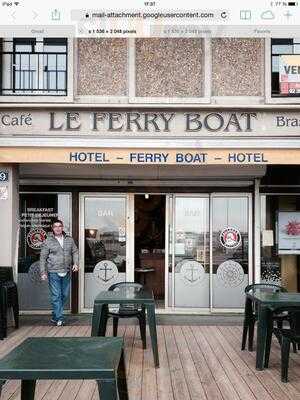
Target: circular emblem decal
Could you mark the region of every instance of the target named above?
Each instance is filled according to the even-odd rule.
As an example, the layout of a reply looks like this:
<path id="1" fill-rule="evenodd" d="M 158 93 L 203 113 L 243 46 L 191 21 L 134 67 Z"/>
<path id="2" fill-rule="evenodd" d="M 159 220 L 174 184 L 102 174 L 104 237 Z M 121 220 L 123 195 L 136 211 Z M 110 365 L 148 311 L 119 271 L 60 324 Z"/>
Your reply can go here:
<path id="1" fill-rule="evenodd" d="M 191 285 L 194 285 L 201 282 L 205 276 L 205 272 L 204 268 L 202 264 L 196 261 L 190 260 L 192 261 L 188 260 L 183 262 L 180 271 L 180 276 L 184 283 Z"/>
<path id="2" fill-rule="evenodd" d="M 38 284 L 43 282 L 41 279 L 41 277 L 39 265 L 39 261 L 35 261 L 37 262 L 32 263 L 28 271 L 28 276 L 31 282 Z"/>
<path id="3" fill-rule="evenodd" d="M 243 281 L 244 279 L 244 271 L 241 265 L 238 263 L 232 260 L 228 260 L 220 264 L 217 270 L 217 277 L 220 283 L 225 287 L 236 287 L 240 285 Z"/>
<path id="4" fill-rule="evenodd" d="M 30 230 L 27 235 L 27 245 L 33 249 L 38 250 L 41 248 L 42 244 L 45 240 L 47 236 L 47 235 L 44 229 L 40 228 L 37 227 Z"/>
<path id="5" fill-rule="evenodd" d="M 103 260 L 96 264 L 96 265 L 93 271 L 93 274 L 96 279 L 106 284 L 111 281 L 117 278 L 118 276 L 118 269 L 117 267 L 112 261 L 108 260 Z"/>
<path id="6" fill-rule="evenodd" d="M 241 235 L 238 229 L 232 227 L 228 227 L 224 229 L 223 229 L 220 234 L 220 242 L 224 248 L 232 249 L 238 247 L 241 243 Z"/>

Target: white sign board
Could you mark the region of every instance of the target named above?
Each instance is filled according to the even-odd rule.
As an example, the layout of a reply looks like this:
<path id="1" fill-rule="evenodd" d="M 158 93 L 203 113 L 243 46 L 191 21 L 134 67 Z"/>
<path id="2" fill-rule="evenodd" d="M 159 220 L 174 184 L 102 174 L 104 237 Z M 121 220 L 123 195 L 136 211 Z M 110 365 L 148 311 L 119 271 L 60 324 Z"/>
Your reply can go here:
<path id="1" fill-rule="evenodd" d="M 300 94 L 300 55 L 279 55 L 279 71 L 280 93 L 283 94 Z"/>
<path id="2" fill-rule="evenodd" d="M 300 254 L 300 211 L 280 211 L 278 214 L 278 254 Z"/>
<path id="3" fill-rule="evenodd" d="M 272 246 L 274 245 L 274 241 L 273 230 L 263 230 L 262 233 L 262 245 L 263 247 Z"/>

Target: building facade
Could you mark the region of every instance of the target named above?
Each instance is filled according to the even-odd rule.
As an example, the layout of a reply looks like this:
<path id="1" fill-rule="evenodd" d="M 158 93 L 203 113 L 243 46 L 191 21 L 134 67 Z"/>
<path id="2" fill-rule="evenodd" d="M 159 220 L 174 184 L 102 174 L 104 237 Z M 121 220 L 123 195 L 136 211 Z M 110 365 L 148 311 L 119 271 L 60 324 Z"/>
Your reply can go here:
<path id="1" fill-rule="evenodd" d="M 299 155 L 300 151 L 300 88 L 297 59 L 300 49 L 297 39 L 220 38 L 206 39 L 177 38 L 125 39 L 86 39 L 38 37 L 34 38 L 3 38 L 0 42 L 0 230 L 1 245 L 0 265 L 12 265 L 19 285 L 21 310 L 33 312 L 50 309 L 47 284 L 39 279 L 39 250 L 54 217 L 63 219 L 66 231 L 71 233 L 78 244 L 80 253 L 80 272 L 73 274 L 69 308 L 73 313 L 91 310 L 95 294 L 119 281 L 141 281 L 153 290 L 160 312 L 241 312 L 247 283 L 264 281 L 282 284 L 292 291 L 299 291 L 300 217 Z"/>

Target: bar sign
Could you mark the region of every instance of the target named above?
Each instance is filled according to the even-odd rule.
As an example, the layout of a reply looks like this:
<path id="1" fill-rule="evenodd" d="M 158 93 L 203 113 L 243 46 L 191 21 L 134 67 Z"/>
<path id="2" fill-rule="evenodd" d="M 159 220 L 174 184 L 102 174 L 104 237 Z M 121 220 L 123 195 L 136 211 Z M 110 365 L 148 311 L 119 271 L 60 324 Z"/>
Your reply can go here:
<path id="1" fill-rule="evenodd" d="M 8 176 L 9 178 L 8 172 L 4 171 L 1 171 L 0 169 L 0 182 L 7 182 L 8 180 Z"/>

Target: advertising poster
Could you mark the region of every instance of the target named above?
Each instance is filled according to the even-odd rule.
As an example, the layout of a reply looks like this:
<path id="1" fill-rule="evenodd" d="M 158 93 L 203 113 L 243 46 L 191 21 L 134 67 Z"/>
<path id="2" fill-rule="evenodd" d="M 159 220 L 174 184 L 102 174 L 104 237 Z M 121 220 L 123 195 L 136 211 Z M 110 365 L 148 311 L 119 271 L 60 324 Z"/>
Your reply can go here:
<path id="1" fill-rule="evenodd" d="M 280 90 L 281 94 L 300 94 L 300 55 L 279 55 L 279 72 Z"/>
<path id="2" fill-rule="evenodd" d="M 278 214 L 278 254 L 300 254 L 300 211 L 280 211 Z"/>

